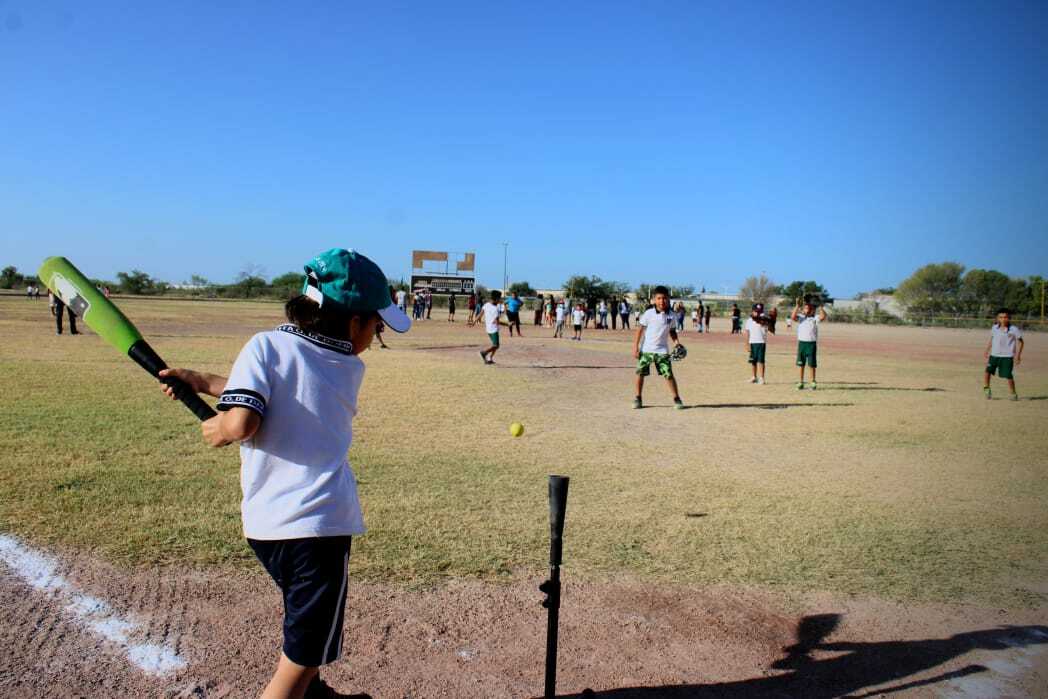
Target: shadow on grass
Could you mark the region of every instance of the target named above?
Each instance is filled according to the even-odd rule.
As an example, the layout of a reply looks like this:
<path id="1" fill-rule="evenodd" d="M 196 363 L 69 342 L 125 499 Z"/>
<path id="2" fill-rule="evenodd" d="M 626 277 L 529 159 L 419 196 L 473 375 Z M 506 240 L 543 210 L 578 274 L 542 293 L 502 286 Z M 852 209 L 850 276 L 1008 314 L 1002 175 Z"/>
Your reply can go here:
<path id="1" fill-rule="evenodd" d="M 1022 398 L 1020 400 L 1035 401 L 1041 401 L 1048 400 L 1048 396 L 1041 395 L 1043 396 L 1033 396 Z"/>
<path id="2" fill-rule="evenodd" d="M 945 389 L 935 387 L 919 388 L 864 385 L 840 385 L 828 390 L 843 391 L 906 391 L 929 392 L 945 392 Z M 824 385 L 821 381 L 818 386 L 822 387 Z"/>
<path id="3" fill-rule="evenodd" d="M 636 368 L 630 365 L 624 366 L 609 366 L 587 365 L 525 365 L 521 366 L 507 366 L 506 369 L 535 369 L 544 370 L 567 369 L 580 369 L 613 370 L 634 369 Z"/>
<path id="4" fill-rule="evenodd" d="M 836 402 L 838 403 L 733 403 L 699 404 L 685 405 L 684 410 L 699 409 L 732 409 L 745 408 L 769 410 L 774 410 L 798 407 L 850 407 L 856 404 L 850 403 Z M 675 408 L 671 405 L 646 405 L 643 409 L 656 408 Z"/>
<path id="5" fill-rule="evenodd" d="M 907 677 L 928 671 L 974 650 L 1004 651 L 1016 648 L 1048 644 L 1048 626 L 1008 626 L 957 634 L 951 637 L 921 640 L 858 643 L 852 642 L 828 642 L 824 640 L 839 626 L 840 614 L 806 616 L 798 624 L 797 643 L 783 649 L 784 656 L 773 663 L 772 669 L 787 671 L 780 674 L 724 683 L 623 688 L 565 696 L 607 699 L 740 699 L 754 697 L 804 697 L 810 699 L 827 699 L 846 696 L 854 698 L 880 696 L 914 688 L 958 679 L 987 671 L 986 666 L 971 664 L 932 677 L 904 682 Z M 857 694 L 866 688 L 892 682 L 901 684 Z M 832 657 L 816 659 L 811 656 L 814 651 L 837 654 Z M 1019 671 L 1024 661 L 1019 659 L 1013 666 Z"/>

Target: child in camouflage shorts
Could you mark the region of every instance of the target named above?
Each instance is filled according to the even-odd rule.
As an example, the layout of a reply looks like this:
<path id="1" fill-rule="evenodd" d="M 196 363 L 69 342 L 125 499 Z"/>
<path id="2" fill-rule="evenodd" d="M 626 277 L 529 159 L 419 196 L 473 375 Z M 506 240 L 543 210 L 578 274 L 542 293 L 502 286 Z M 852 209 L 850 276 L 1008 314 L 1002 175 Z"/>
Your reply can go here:
<path id="1" fill-rule="evenodd" d="M 676 347 L 680 345 L 675 328 L 676 320 L 670 310 L 670 297 L 668 289 L 662 285 L 654 289 L 654 306 L 646 310 L 640 317 L 634 344 L 634 358 L 638 360 L 636 371 L 636 393 L 633 406 L 638 409 L 643 407 L 642 398 L 644 378 L 650 374 L 652 363 L 659 375 L 665 378 L 673 396 L 675 408 L 680 409 L 684 407 L 678 391 L 676 380 L 673 374 L 668 340 L 671 339 Z"/>

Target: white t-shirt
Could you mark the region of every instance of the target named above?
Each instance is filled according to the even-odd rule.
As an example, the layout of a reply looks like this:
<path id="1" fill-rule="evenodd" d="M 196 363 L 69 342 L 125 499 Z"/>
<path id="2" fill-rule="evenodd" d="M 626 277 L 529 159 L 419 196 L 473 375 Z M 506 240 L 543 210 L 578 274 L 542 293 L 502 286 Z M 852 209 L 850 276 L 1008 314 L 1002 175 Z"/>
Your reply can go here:
<path id="1" fill-rule="evenodd" d="M 598 307 L 598 312 L 602 314 L 606 313 L 607 311 L 607 306 L 605 302 L 601 301 Z"/>
<path id="2" fill-rule="evenodd" d="M 816 342 L 818 338 L 818 328 L 820 321 L 816 315 L 806 316 L 803 314 L 797 314 L 797 335 L 798 341 L 812 342 Z"/>
<path id="3" fill-rule="evenodd" d="M 397 297 L 397 305 L 402 307 L 405 306 L 406 302 L 407 295 L 405 291 L 399 290 L 396 295 Z"/>
<path id="4" fill-rule="evenodd" d="M 499 308 L 490 302 L 486 302 L 482 307 L 482 311 L 484 318 L 486 332 L 491 333 L 497 333 L 499 329 L 498 321 L 501 314 Z"/>
<path id="5" fill-rule="evenodd" d="M 251 539 L 270 540 L 363 534 L 365 529 L 357 493 L 356 479 L 346 456 L 352 441 L 352 421 L 357 411 L 357 396 L 366 368 L 347 342 L 304 332 L 293 325 L 282 325 L 273 331 L 256 334 L 241 350 L 217 407 L 220 411 L 243 406 L 264 417 L 253 438 L 240 443 L 243 535 Z"/>
<path id="6" fill-rule="evenodd" d="M 572 311 L 572 320 L 574 325 L 582 325 L 585 319 L 586 314 L 583 310 L 576 309 Z"/>
<path id="7" fill-rule="evenodd" d="M 628 304 L 624 301 L 619 303 L 619 311 L 620 315 L 628 313 L 629 309 Z"/>
<path id="8" fill-rule="evenodd" d="M 639 325 L 645 328 L 643 344 L 641 349 L 641 353 L 669 354 L 669 332 L 675 329 L 676 322 L 672 312 L 659 313 L 655 308 L 649 308 L 641 315 L 638 321 Z"/>
<path id="9" fill-rule="evenodd" d="M 556 323 L 562 323 L 565 318 L 565 308 L 563 304 L 558 304 L 556 308 Z"/>
<path id="10" fill-rule="evenodd" d="M 749 332 L 749 344 L 765 344 L 767 340 L 768 327 L 756 321 L 751 316 L 746 322 L 744 329 Z"/>
<path id="11" fill-rule="evenodd" d="M 1005 330 L 996 324 L 992 327 L 991 334 L 991 356 L 1000 357 L 1006 357 L 1010 358 L 1015 356 L 1017 343 L 1022 337 L 1022 332 L 1018 327 L 1011 325 Z"/>

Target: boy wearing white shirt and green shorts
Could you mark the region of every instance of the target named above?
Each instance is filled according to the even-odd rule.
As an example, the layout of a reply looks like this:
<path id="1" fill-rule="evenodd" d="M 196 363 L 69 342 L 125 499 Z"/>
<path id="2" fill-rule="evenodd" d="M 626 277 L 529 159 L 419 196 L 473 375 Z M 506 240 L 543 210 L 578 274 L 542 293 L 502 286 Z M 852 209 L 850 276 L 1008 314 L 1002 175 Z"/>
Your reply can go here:
<path id="1" fill-rule="evenodd" d="M 802 314 L 799 300 L 790 317 L 797 325 L 798 348 L 796 362 L 800 370 L 800 375 L 797 389 L 803 390 L 805 386 L 804 381 L 804 369 L 807 364 L 811 370 L 811 389 L 816 391 L 817 345 L 819 324 L 826 321 L 827 316 L 824 309 L 820 307 L 817 316 L 815 304 L 810 301 L 805 301 Z"/>
<path id="2" fill-rule="evenodd" d="M 683 405 L 673 373 L 668 339 L 672 339 L 674 346 L 680 345 L 675 328 L 676 320 L 670 310 L 670 299 L 669 290 L 664 286 L 657 286 L 654 291 L 654 307 L 646 310 L 639 318 L 637 331 L 635 336 L 633 357 L 638 360 L 636 371 L 636 393 L 633 405 L 635 409 L 643 408 L 642 397 L 644 377 L 650 375 L 650 368 L 653 363 L 658 373 L 665 378 L 673 396 L 675 409 L 683 409 Z"/>
<path id="3" fill-rule="evenodd" d="M 1008 381 L 1012 401 L 1018 400 L 1013 373 L 1014 367 L 1020 365 L 1024 342 L 1021 330 L 1010 323 L 1010 310 L 1001 308 L 997 314 L 997 319 L 991 331 L 991 338 L 985 353 L 987 364 L 984 374 L 984 394 L 987 399 L 991 399 L 990 378 L 995 374 Z"/>
<path id="4" fill-rule="evenodd" d="M 753 375 L 749 383 L 764 384 L 765 380 L 766 351 L 767 337 L 770 328 L 767 320 L 763 315 L 764 305 L 760 303 L 752 305 L 751 316 L 744 325 L 743 332 L 748 348 L 749 356 L 748 360 L 752 367 Z"/>
<path id="5" fill-rule="evenodd" d="M 164 370 L 160 376 L 182 378 L 196 391 L 218 397 L 219 415 L 201 424 L 205 442 L 214 447 L 240 443 L 243 531 L 250 547 L 282 592 L 284 610 L 282 651 L 274 674 L 261 695 L 263 699 L 295 699 L 340 696 L 319 678 L 319 667 L 340 658 L 351 540 L 365 531 L 353 470 L 346 457 L 353 437 L 352 425 L 365 367 L 359 356 L 369 347 L 382 323 L 401 333 L 410 328 L 410 319 L 392 301 L 384 273 L 367 257 L 349 250 L 331 249 L 306 262 L 303 292 L 284 306 L 288 323 L 253 336 L 238 355 L 228 378 L 184 369 Z"/>
<path id="6" fill-rule="evenodd" d="M 491 292 L 491 300 L 483 305 L 480 311 L 480 315 L 483 319 L 486 332 L 491 343 L 488 349 L 480 351 L 480 355 L 487 365 L 495 364 L 493 358 L 500 346 L 500 338 L 499 331 L 501 312 L 501 292 L 496 290 Z"/>

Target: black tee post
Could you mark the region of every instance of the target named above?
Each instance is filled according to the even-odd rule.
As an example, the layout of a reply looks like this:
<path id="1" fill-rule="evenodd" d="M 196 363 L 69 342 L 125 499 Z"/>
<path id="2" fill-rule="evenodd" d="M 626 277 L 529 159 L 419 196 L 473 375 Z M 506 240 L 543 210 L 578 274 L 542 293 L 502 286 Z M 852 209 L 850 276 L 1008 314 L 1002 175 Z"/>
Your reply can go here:
<path id="1" fill-rule="evenodd" d="M 563 535 L 569 481 L 568 477 L 550 475 L 549 482 L 550 529 L 550 578 L 538 588 L 548 597 L 541 603 L 548 611 L 547 639 L 545 669 L 545 699 L 554 699 L 556 694 L 556 670 L 559 612 L 561 597 L 560 566 L 562 561 Z"/>

